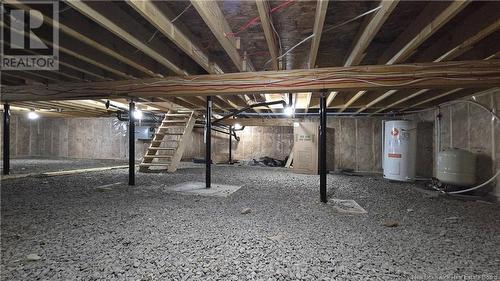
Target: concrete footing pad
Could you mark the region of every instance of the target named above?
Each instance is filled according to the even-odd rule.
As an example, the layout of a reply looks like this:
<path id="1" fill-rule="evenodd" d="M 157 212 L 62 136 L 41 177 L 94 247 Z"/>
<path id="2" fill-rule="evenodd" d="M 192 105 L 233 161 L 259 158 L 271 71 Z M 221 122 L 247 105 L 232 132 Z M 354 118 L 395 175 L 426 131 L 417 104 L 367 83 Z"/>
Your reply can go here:
<path id="1" fill-rule="evenodd" d="M 329 205 L 332 205 L 334 210 L 340 213 L 359 214 L 363 214 L 367 213 L 367 211 L 359 205 L 356 201 L 352 200 L 332 199 L 331 198 L 328 202 Z"/>
<path id="2" fill-rule="evenodd" d="M 168 187 L 168 189 L 174 191 L 185 194 L 192 195 L 208 196 L 219 197 L 226 197 L 237 191 L 241 186 L 226 185 L 218 184 L 213 184 L 212 182 L 211 188 L 206 188 L 204 182 L 185 182 L 180 184 Z"/>

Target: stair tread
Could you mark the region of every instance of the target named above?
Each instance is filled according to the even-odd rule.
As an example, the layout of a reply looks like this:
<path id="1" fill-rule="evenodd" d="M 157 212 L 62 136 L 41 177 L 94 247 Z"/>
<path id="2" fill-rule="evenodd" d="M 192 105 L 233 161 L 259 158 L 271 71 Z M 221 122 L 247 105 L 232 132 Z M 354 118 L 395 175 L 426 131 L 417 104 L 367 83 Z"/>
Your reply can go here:
<path id="1" fill-rule="evenodd" d="M 191 141 L 182 136 L 188 135 L 192 132 L 196 119 L 194 112 L 188 113 L 176 113 L 171 111 L 170 113 L 167 113 L 159 126 L 155 128 L 154 138 L 152 140 L 144 156 L 139 170 L 143 172 L 147 172 L 147 170 L 155 170 L 151 167 L 159 167 L 159 169 L 168 169 L 169 172 L 174 172 L 177 168 L 180 160 L 179 155 L 182 156 L 187 141 Z M 157 151 L 171 151 L 164 154 L 157 154 Z M 165 142 L 167 147 L 162 147 Z M 166 136 L 180 136 L 178 137 L 168 137 Z"/>
<path id="2" fill-rule="evenodd" d="M 170 132 L 167 132 L 163 133 L 158 133 L 161 135 L 183 135 L 184 133 L 185 132 L 180 133 Z"/>
<path id="3" fill-rule="evenodd" d="M 173 117 L 190 117 L 191 115 L 192 114 L 182 113 L 168 113 L 164 116 Z"/>
<path id="4" fill-rule="evenodd" d="M 145 155 L 144 158 L 171 158 L 174 156 L 172 155 Z"/>
<path id="5" fill-rule="evenodd" d="M 164 120 L 161 122 L 166 123 L 185 123 L 189 120 L 187 119 L 179 119 L 177 120 Z"/>
<path id="6" fill-rule="evenodd" d="M 173 142 L 179 142 L 179 140 L 167 139 L 163 139 L 161 140 L 150 140 L 153 142 L 170 142 L 168 141 Z"/>
<path id="7" fill-rule="evenodd" d="M 164 127 L 159 127 L 159 130 L 163 129 L 176 128 L 185 128 L 186 126 L 168 125 L 170 126 Z"/>

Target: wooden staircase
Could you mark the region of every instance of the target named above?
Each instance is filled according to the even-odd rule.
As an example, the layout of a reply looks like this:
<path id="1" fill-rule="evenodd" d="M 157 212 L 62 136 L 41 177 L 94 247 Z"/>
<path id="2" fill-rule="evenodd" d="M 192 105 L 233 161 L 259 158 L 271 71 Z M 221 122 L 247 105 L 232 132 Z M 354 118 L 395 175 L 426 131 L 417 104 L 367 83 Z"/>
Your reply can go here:
<path id="1" fill-rule="evenodd" d="M 167 169 L 168 172 L 175 172 L 180 162 L 186 146 L 192 141 L 191 135 L 195 124 L 196 119 L 194 111 L 190 113 L 178 113 L 169 111 L 165 116 L 161 124 L 157 129 L 144 157 L 139 167 L 139 172 L 147 172 L 152 170 L 152 167 L 161 169 L 154 169 L 154 170 Z"/>

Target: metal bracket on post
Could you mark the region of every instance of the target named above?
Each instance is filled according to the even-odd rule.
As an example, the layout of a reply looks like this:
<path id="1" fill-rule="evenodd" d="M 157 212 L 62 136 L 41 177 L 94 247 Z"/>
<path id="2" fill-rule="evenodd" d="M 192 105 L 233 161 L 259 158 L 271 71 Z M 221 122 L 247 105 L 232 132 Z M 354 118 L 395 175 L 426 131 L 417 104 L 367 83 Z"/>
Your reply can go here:
<path id="1" fill-rule="evenodd" d="M 128 185 L 135 185 L 135 120 L 134 116 L 135 106 L 133 99 L 131 99 L 129 105 L 129 181 Z"/>
<path id="2" fill-rule="evenodd" d="M 320 147 L 320 196 L 321 202 L 327 203 L 327 189 L 326 168 L 326 151 L 327 153 L 326 144 L 327 140 L 326 136 L 327 132 L 327 112 L 326 106 L 327 90 L 322 90 L 320 98 L 320 143 L 319 141 Z"/>
<path id="3" fill-rule="evenodd" d="M 212 107 L 212 98 L 211 96 L 207 96 L 206 108 L 205 121 L 205 143 L 206 147 L 205 152 L 206 174 L 206 188 L 210 188 L 211 186 L 211 127 L 212 121 L 211 123 Z"/>
<path id="4" fill-rule="evenodd" d="M 10 106 L 7 102 L 4 105 L 3 127 L 3 174 L 6 175 L 10 174 Z"/>

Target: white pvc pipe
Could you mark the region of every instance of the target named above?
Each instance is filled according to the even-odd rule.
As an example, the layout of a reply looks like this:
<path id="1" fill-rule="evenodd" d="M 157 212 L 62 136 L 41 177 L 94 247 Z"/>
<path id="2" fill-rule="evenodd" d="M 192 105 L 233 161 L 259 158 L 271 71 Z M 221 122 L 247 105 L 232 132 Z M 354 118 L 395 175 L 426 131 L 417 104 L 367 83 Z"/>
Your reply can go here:
<path id="1" fill-rule="evenodd" d="M 495 180 L 498 175 L 500 174 L 500 170 L 497 170 L 496 174 L 488 180 L 481 184 L 467 189 L 456 191 L 449 192 L 445 192 L 445 193 L 450 194 L 456 194 L 463 193 L 475 190 L 484 186 L 490 183 L 494 180 Z"/>

